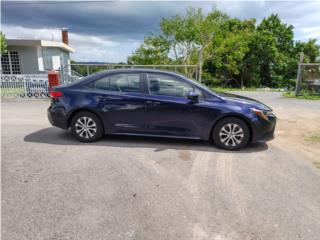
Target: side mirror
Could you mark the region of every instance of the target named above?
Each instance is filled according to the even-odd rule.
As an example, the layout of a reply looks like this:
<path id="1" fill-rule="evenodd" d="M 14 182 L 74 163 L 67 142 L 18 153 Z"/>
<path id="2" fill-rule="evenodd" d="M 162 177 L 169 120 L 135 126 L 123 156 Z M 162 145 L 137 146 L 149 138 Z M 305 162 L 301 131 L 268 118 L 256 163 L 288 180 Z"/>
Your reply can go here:
<path id="1" fill-rule="evenodd" d="M 187 99 L 189 99 L 192 103 L 196 103 L 199 102 L 199 94 L 197 92 L 193 91 L 189 92 L 187 94 Z"/>

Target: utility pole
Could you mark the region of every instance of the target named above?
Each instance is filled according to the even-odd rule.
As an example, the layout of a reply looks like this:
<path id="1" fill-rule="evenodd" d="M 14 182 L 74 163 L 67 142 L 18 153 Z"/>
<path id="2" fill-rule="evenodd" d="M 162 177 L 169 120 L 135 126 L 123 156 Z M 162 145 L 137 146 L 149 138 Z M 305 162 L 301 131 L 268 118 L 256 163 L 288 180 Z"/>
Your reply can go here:
<path id="1" fill-rule="evenodd" d="M 304 53 L 302 52 L 300 52 L 300 57 L 298 66 L 298 70 L 296 82 L 295 95 L 296 96 L 298 96 L 300 90 L 301 80 L 302 82 L 303 65 L 302 65 L 304 57 Z"/>

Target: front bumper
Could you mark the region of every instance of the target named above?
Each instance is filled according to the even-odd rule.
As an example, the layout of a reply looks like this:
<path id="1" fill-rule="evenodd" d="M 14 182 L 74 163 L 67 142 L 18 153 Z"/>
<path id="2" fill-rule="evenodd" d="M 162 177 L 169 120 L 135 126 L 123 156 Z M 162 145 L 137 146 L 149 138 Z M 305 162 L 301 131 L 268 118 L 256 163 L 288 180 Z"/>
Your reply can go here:
<path id="1" fill-rule="evenodd" d="M 271 140 L 274 139 L 274 135 L 277 119 L 275 116 L 271 116 L 273 117 L 269 117 L 269 121 L 263 120 L 264 119 L 259 119 L 255 124 L 255 130 L 253 134 L 252 141 L 253 142 L 266 142 Z"/>

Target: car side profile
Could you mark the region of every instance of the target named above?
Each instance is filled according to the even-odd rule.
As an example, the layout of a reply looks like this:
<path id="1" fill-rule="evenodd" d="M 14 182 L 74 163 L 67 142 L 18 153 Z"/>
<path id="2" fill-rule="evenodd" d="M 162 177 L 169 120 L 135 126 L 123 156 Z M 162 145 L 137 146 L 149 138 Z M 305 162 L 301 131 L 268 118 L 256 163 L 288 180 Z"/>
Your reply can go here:
<path id="1" fill-rule="evenodd" d="M 236 150 L 247 146 L 249 142 L 267 141 L 273 138 L 276 122 L 276 118 L 269 107 L 255 100 L 230 94 L 219 94 L 194 81 L 176 73 L 150 69 L 121 69 L 105 71 L 91 75 L 69 85 L 55 87 L 51 94 L 51 105 L 48 110 L 48 119 L 53 126 L 71 130 L 77 139 L 84 142 L 96 141 L 106 134 L 136 135 L 177 138 L 212 140 L 215 145 L 226 150 Z"/>

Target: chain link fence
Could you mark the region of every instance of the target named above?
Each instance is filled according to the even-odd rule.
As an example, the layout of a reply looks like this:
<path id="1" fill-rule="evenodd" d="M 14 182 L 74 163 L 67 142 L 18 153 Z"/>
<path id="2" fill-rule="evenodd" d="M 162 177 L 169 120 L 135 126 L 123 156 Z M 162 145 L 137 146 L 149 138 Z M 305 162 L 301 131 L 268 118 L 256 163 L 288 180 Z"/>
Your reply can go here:
<path id="1" fill-rule="evenodd" d="M 171 71 L 183 74 L 191 78 L 198 80 L 198 65 L 138 65 L 116 64 L 96 64 L 78 63 L 74 63 L 76 64 L 71 64 L 64 67 L 60 69 L 60 74 L 61 80 L 60 78 L 62 84 L 68 84 L 81 78 L 82 77 L 87 76 L 94 73 L 106 70 L 116 69 L 133 68 L 145 68 L 165 70 Z"/>

